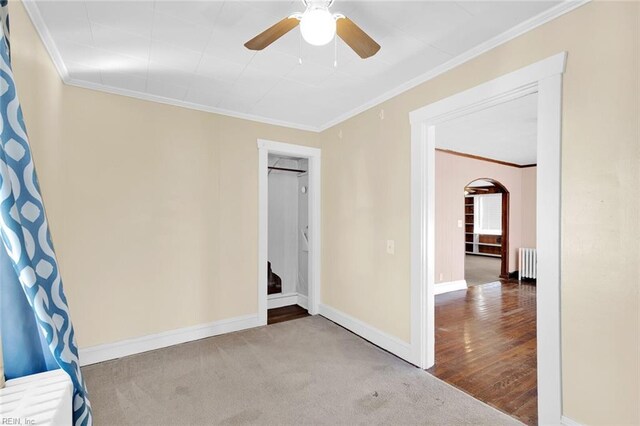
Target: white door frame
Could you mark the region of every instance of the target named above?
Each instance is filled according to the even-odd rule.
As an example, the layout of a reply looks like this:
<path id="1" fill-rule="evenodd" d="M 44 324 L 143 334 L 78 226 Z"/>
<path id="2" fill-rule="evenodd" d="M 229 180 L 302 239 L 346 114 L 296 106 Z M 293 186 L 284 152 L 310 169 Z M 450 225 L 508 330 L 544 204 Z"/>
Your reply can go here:
<path id="1" fill-rule="evenodd" d="M 422 368 L 429 368 L 435 364 L 435 282 L 434 278 L 435 254 L 435 153 L 437 126 L 443 122 L 533 93 L 538 93 L 537 156 L 537 247 L 538 251 L 537 324 L 538 411 L 540 424 L 560 424 L 562 412 L 560 319 L 560 241 L 561 127 L 562 75 L 565 69 L 566 51 L 414 111 L 410 115 L 412 131 L 411 216 L 411 328 L 412 356 L 416 364 Z"/>
<path id="2" fill-rule="evenodd" d="M 320 241 L 321 183 L 320 175 L 321 167 L 321 150 L 317 148 L 259 139 L 257 140 L 258 154 L 259 196 L 258 203 L 259 217 L 258 252 L 258 323 L 264 326 L 267 322 L 267 272 L 268 250 L 268 155 L 273 154 L 309 159 L 308 171 L 309 179 L 309 266 L 308 289 L 308 310 L 311 315 L 317 315 L 320 301 L 320 261 L 321 249 Z"/>

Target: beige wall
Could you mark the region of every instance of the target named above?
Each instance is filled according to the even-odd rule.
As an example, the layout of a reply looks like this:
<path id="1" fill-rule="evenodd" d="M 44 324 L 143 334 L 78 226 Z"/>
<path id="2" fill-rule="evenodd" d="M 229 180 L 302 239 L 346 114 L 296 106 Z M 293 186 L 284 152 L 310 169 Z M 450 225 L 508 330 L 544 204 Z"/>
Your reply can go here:
<path id="1" fill-rule="evenodd" d="M 528 237 L 533 234 L 533 246 L 526 247 L 535 247 L 535 194 L 536 190 L 535 173 L 536 168 L 519 168 L 455 155 L 436 150 L 435 159 L 435 221 L 436 225 L 435 240 L 435 283 L 465 280 L 465 233 L 465 229 L 457 226 L 458 219 L 464 223 L 464 187 L 472 181 L 481 178 L 491 178 L 503 184 L 509 192 L 509 272 L 516 271 L 518 267 L 518 249 L 523 246 L 523 233 Z M 533 193 L 533 204 L 530 200 Z M 525 212 L 528 208 L 533 210 Z"/>
<path id="2" fill-rule="evenodd" d="M 595 2 L 586 5 L 322 133 L 323 165 L 323 302 L 408 342 L 410 337 L 410 133 L 408 112 L 562 51 L 569 52 L 563 90 L 562 209 L 562 351 L 564 414 L 583 424 L 639 424 L 639 328 L 638 319 L 640 268 L 639 198 L 631 195 L 639 185 L 638 96 L 639 3 L 635 2 Z M 396 240 L 396 255 L 385 254 L 386 239 Z M 385 110 L 384 119 L 378 113 Z"/>
<path id="3" fill-rule="evenodd" d="M 317 146 L 318 134 L 292 130 L 63 85 L 21 4 L 12 1 L 11 12 L 13 66 L 55 245 L 80 347 L 86 347 L 257 312 L 257 138 Z"/>
<path id="4" fill-rule="evenodd" d="M 638 390 L 639 221 L 638 198 L 630 195 L 639 186 L 638 101 L 639 3 L 591 3 L 318 135 L 64 86 L 20 5 L 12 4 L 14 67 L 53 234 L 81 347 L 144 335 L 256 311 L 257 182 L 255 138 L 259 137 L 319 146 L 323 148 L 323 302 L 408 342 L 410 335 L 410 133 L 408 113 L 417 108 L 564 50 L 569 52 L 563 99 L 562 215 L 562 321 L 564 414 L 584 424 L 638 424 Z M 385 240 L 395 239 L 396 255 L 386 255 Z M 385 108 L 384 121 L 377 113 Z"/>

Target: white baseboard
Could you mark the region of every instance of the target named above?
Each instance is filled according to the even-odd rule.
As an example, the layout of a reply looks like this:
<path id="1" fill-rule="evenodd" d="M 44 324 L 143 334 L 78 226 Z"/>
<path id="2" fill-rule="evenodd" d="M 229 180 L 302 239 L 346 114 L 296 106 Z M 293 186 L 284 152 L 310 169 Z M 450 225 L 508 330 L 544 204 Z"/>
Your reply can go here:
<path id="1" fill-rule="evenodd" d="M 459 281 L 454 281 L 439 283 L 435 284 L 435 295 L 437 295 L 460 290 L 467 289 L 467 284 L 466 280 L 457 280 Z"/>
<path id="2" fill-rule="evenodd" d="M 183 328 L 113 343 L 84 348 L 79 350 L 80 360 L 80 365 L 83 366 L 157 349 L 204 338 L 260 326 L 258 315 L 252 314 L 250 315 L 226 319 L 204 324 Z"/>
<path id="3" fill-rule="evenodd" d="M 308 297 L 298 293 L 287 293 L 285 294 L 273 294 L 268 296 L 267 305 L 268 309 L 280 308 L 285 306 L 298 305 L 308 310 Z"/>
<path id="4" fill-rule="evenodd" d="M 268 296 L 267 303 L 267 308 L 270 309 L 278 308 L 286 306 L 295 305 L 298 303 L 298 294 L 294 292 L 293 293 L 279 294 L 273 294 Z"/>
<path id="5" fill-rule="evenodd" d="M 561 420 L 561 424 L 564 426 L 583 426 L 583 425 L 565 416 L 562 416 Z"/>
<path id="6" fill-rule="evenodd" d="M 309 310 L 308 309 L 308 297 L 304 295 L 300 294 L 298 294 L 297 297 L 297 304 L 305 309 Z"/>
<path id="7" fill-rule="evenodd" d="M 320 303 L 319 308 L 319 314 L 351 331 L 374 344 L 413 364 L 414 362 L 410 344 L 373 327 L 360 320 L 326 305 Z"/>

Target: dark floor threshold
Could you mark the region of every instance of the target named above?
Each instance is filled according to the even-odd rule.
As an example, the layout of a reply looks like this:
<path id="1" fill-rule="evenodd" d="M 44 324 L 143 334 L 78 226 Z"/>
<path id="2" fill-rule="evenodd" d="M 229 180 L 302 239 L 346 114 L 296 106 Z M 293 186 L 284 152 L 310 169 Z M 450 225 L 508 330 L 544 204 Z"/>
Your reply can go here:
<path id="1" fill-rule="evenodd" d="M 275 324 L 302 318 L 309 316 L 308 310 L 296 304 L 297 305 L 290 305 L 278 308 L 268 309 L 267 312 L 267 325 Z"/>

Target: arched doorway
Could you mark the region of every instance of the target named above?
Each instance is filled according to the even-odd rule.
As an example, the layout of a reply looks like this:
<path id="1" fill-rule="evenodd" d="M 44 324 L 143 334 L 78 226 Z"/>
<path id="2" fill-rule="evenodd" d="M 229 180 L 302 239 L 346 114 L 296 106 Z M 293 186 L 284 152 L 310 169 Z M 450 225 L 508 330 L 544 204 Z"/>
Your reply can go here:
<path id="1" fill-rule="evenodd" d="M 500 257 L 499 278 L 509 279 L 509 192 L 503 184 L 493 178 L 478 178 L 468 183 L 464 188 L 465 214 L 465 255 L 471 255 L 491 257 Z"/>

